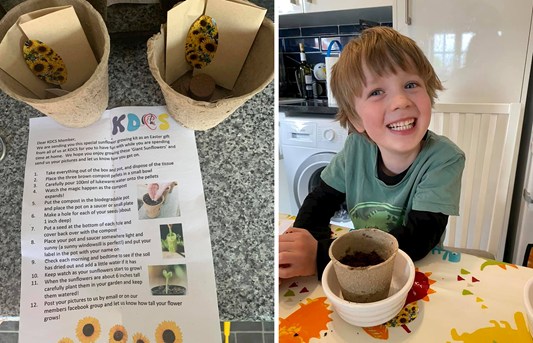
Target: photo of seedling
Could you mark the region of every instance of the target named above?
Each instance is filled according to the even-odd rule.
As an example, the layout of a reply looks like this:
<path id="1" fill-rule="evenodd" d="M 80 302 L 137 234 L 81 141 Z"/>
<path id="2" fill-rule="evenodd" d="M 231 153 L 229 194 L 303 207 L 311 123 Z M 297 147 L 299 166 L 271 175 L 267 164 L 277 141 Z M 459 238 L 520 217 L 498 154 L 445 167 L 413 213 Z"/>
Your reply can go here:
<path id="1" fill-rule="evenodd" d="M 174 224 L 166 224 L 160 225 L 160 229 L 161 245 L 163 254 L 163 258 L 181 258 L 185 257 L 184 250 L 184 246 L 182 225 L 178 223 Z"/>
<path id="2" fill-rule="evenodd" d="M 149 281 L 152 295 L 169 295 L 167 296 L 185 295 L 187 287 L 187 279 L 186 264 L 178 264 L 176 265 L 158 265 L 148 266 L 149 274 Z"/>

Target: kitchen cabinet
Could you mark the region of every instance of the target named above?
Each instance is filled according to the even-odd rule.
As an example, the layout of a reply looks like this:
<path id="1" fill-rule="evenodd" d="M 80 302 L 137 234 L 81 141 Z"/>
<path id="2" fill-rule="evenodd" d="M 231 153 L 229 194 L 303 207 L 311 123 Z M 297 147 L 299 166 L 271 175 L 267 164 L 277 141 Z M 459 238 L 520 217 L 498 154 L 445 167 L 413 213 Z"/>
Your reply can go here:
<path id="1" fill-rule="evenodd" d="M 396 0 L 394 23 L 394 27 L 402 33 L 414 39 L 423 50 L 435 69 L 446 89 L 439 96 L 439 102 L 454 103 L 500 103 L 525 102 L 525 89 L 528 83 L 531 60 L 530 26 L 532 17 L 533 0 L 514 0 L 511 6 L 508 2 L 497 0 L 446 0 Z"/>
<path id="2" fill-rule="evenodd" d="M 288 14 L 303 13 L 304 11 L 304 1 L 306 0 L 277 0 L 276 4 L 278 8 L 278 14 L 281 15 Z"/>
<path id="3" fill-rule="evenodd" d="M 280 0 L 276 2 L 278 9 L 278 13 L 281 15 L 285 14 L 306 13 L 325 12 L 330 11 L 347 10 L 359 8 L 371 8 L 389 6 L 393 6 L 393 0 L 318 0 Z"/>

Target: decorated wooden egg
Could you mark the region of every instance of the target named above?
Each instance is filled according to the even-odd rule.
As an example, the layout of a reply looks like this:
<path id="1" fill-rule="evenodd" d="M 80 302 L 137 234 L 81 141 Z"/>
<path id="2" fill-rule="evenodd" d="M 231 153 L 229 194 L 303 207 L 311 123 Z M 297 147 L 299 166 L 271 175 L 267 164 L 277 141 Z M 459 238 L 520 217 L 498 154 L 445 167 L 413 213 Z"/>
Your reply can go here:
<path id="1" fill-rule="evenodd" d="M 200 69 L 208 65 L 214 59 L 218 44 L 218 30 L 217 25 L 214 19 L 206 15 L 202 15 L 192 24 L 187 36 L 185 50 L 185 56 L 186 60 L 193 68 Z"/>
<path id="2" fill-rule="evenodd" d="M 23 56 L 26 63 L 30 69 L 37 77 L 46 82 L 57 85 L 63 84 L 67 79 L 67 70 L 62 58 L 50 47 L 38 40 L 27 40 L 23 46 Z"/>

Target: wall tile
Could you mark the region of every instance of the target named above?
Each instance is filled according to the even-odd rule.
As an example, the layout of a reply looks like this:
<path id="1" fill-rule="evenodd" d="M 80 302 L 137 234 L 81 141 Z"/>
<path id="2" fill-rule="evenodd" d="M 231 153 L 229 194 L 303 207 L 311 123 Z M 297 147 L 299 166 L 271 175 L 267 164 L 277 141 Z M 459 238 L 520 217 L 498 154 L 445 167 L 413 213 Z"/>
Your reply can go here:
<path id="1" fill-rule="evenodd" d="M 318 27 L 302 27 L 301 30 L 302 36 L 314 36 L 324 34 L 338 34 L 339 32 L 338 26 L 320 26 Z"/>
<path id="2" fill-rule="evenodd" d="M 339 33 L 341 34 L 360 33 L 361 29 L 361 26 L 358 24 L 354 24 L 352 25 L 340 25 L 339 28 Z"/>
<path id="3" fill-rule="evenodd" d="M 295 52 L 299 53 L 299 43 L 304 43 L 304 48 L 306 53 L 316 51 L 320 51 L 319 38 L 317 37 L 302 37 L 300 38 L 285 38 L 284 40 L 285 48 L 284 52 Z"/>
<path id="4" fill-rule="evenodd" d="M 279 52 L 282 53 L 287 51 L 285 51 L 285 47 L 284 40 L 283 39 L 279 39 L 278 42 Z"/>
<path id="5" fill-rule="evenodd" d="M 280 77 L 280 96 L 285 97 L 298 97 L 299 95 L 294 73 L 300 62 L 299 47 L 299 43 L 303 42 L 308 62 L 313 66 L 319 63 L 324 63 L 327 50 L 329 43 L 333 40 L 339 40 L 344 47 L 350 40 L 359 35 L 362 28 L 361 22 L 355 22 L 351 24 L 324 26 L 315 26 L 285 29 L 280 29 L 279 55 Z M 376 23 L 368 21 L 361 21 L 366 25 L 383 25 L 392 26 L 392 23 Z M 324 91 L 320 96 L 325 96 L 325 83 L 320 85 Z M 338 52 L 338 49 L 333 50 Z"/>
<path id="6" fill-rule="evenodd" d="M 18 343 L 18 333 L 0 333 L 0 342 L 3 343 Z"/>
<path id="7" fill-rule="evenodd" d="M 321 49 L 323 53 L 327 53 L 327 50 L 330 43 L 335 40 L 339 41 L 343 47 L 351 40 L 358 36 L 349 35 L 351 36 L 326 37 L 321 37 Z M 338 45 L 335 44 L 332 48 L 331 52 L 339 52 Z"/>
<path id="8" fill-rule="evenodd" d="M 301 33 L 300 28 L 290 28 L 288 29 L 279 29 L 279 37 L 300 37 L 301 35 Z"/>

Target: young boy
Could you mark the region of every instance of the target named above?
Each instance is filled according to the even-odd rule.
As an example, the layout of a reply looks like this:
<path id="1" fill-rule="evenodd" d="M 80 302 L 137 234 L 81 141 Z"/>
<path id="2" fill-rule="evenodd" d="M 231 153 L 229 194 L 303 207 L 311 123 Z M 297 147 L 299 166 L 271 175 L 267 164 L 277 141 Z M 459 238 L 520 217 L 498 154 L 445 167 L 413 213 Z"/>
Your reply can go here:
<path id="1" fill-rule="evenodd" d="M 320 280 L 323 270 L 329 261 L 328 250 L 332 241 L 329 226 L 330 218 L 345 200 L 355 229 L 373 227 L 389 232 L 397 238 L 400 247 L 414 260 L 421 259 L 438 244 L 443 236 L 449 215 L 458 215 L 461 179 L 465 161 L 464 153 L 451 141 L 428 130 L 436 92 L 444 88 L 429 62 L 414 41 L 387 27 L 375 27 L 364 31 L 360 37 L 351 41 L 346 45 L 332 71 L 331 89 L 339 105 L 337 118 L 350 132 L 344 147 L 321 173 L 321 184 L 307 196 L 292 227 L 279 237 L 279 277 L 284 278 L 317 274 Z"/>

